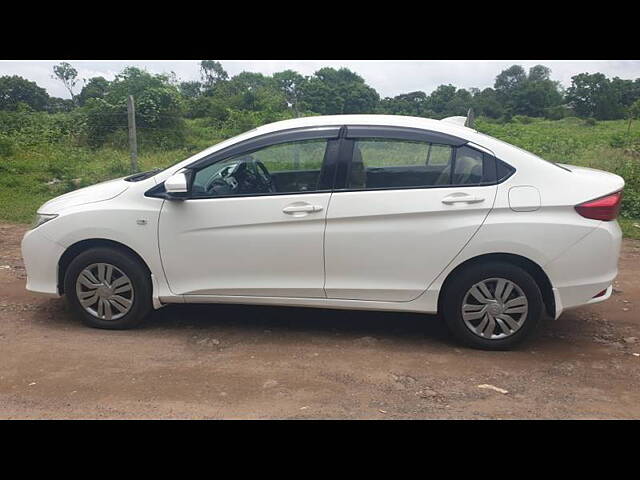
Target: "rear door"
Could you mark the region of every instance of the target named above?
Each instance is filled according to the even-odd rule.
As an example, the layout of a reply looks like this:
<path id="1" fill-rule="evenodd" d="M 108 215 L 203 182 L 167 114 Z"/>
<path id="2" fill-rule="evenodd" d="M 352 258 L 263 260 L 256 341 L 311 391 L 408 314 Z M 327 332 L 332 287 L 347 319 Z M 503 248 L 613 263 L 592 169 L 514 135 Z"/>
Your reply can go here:
<path id="1" fill-rule="evenodd" d="M 325 239 L 326 293 L 328 298 L 386 301 L 409 301 L 418 297 L 466 244 L 482 224 L 493 205 L 496 193 L 496 163 L 493 157 L 467 145 L 465 140 L 425 130 L 384 127 L 348 126 L 346 138 L 342 139 L 337 183 L 328 212 Z"/>

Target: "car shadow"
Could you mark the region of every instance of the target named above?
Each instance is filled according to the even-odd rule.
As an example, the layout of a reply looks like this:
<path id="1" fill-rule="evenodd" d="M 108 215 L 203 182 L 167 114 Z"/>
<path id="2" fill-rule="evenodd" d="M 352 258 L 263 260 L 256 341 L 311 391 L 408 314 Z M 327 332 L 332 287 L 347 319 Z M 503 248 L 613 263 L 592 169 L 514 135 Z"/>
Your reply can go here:
<path id="1" fill-rule="evenodd" d="M 214 330 L 224 329 L 237 334 L 250 334 L 267 332 L 277 334 L 311 336 L 325 335 L 333 337 L 337 334 L 353 337 L 376 337 L 380 339 L 411 340 L 431 340 L 449 345 L 452 341 L 444 324 L 438 316 L 415 313 L 328 309 L 316 308 L 269 306 L 218 304 L 195 304 L 191 305 L 169 305 L 152 313 L 147 320 L 140 328 L 146 330 L 181 330 L 185 329 Z"/>

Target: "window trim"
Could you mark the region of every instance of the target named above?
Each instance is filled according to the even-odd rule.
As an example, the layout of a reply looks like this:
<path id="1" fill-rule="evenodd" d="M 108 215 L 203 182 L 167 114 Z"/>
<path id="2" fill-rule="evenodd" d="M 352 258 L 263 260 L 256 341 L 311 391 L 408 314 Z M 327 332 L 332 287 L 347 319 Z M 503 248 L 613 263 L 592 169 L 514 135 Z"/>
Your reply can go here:
<path id="1" fill-rule="evenodd" d="M 469 143 L 468 140 L 444 133 L 425 129 L 410 127 L 367 125 L 348 125 L 345 138 L 349 139 L 368 138 L 386 138 L 400 140 L 428 142 L 428 143 L 450 145 L 454 147 L 458 147 Z"/>

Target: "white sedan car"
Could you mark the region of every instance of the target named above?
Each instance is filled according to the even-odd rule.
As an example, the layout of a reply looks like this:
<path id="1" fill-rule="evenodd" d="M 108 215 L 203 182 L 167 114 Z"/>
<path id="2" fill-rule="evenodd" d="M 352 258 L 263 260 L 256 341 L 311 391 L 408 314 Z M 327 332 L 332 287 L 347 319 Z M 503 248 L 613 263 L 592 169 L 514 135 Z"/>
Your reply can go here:
<path id="1" fill-rule="evenodd" d="M 556 318 L 566 309 L 607 299 L 611 295 L 621 243 L 621 232 L 616 220 L 625 181 L 616 175 L 592 169 L 556 164 L 459 124 L 458 117 L 442 121 L 412 117 L 373 115 L 347 115 L 300 118 L 262 126 L 216 145 L 162 171 L 147 172 L 77 190 L 47 202 L 38 211 L 37 221 L 21 242 L 30 290 L 54 296 L 66 295 L 74 312 L 90 326 L 117 330 L 138 324 L 152 309 L 171 303 L 235 303 L 436 313 L 443 317 L 453 334 L 467 345 L 488 349 L 507 349 L 527 338 L 546 315 Z"/>

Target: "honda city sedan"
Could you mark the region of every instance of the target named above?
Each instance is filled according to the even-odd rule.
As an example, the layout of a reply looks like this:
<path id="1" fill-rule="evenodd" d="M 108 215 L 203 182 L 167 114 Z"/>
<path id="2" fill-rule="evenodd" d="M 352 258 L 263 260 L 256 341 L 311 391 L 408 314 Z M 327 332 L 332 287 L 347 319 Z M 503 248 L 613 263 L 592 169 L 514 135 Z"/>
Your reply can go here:
<path id="1" fill-rule="evenodd" d="M 28 290 L 54 296 L 66 296 L 74 313 L 89 326 L 110 329 L 133 328 L 153 310 L 172 303 L 229 303 L 395 311 L 425 313 L 425 322 L 443 318 L 456 339 L 472 347 L 495 350 L 512 348 L 533 333 L 544 318 L 558 318 L 564 310 L 610 298 L 621 245 L 621 232 L 616 220 L 625 183 L 620 176 L 592 169 L 548 162 L 531 153 L 466 127 L 459 117 L 442 120 L 387 115 L 344 115 L 300 118 L 265 125 L 225 141 L 161 171 L 141 173 L 87 187 L 53 199 L 39 208 L 35 224 L 22 241 Z"/>

